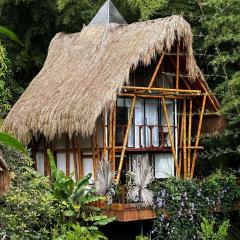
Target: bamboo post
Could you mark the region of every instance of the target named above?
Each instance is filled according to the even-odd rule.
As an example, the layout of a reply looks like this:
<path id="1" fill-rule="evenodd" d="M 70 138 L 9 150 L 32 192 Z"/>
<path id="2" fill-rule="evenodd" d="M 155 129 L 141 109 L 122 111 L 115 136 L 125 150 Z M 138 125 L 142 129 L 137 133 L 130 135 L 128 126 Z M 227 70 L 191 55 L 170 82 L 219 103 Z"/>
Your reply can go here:
<path id="1" fill-rule="evenodd" d="M 200 138 L 202 124 L 203 118 L 206 102 L 206 95 L 204 95 L 203 100 L 201 111 L 199 119 L 198 129 L 196 139 L 194 151 L 192 163 L 191 172 L 190 178 L 192 179 L 194 174 L 196 160 L 197 158 L 197 150 Z"/>
<path id="2" fill-rule="evenodd" d="M 178 177 L 180 177 L 180 174 L 178 164 L 177 158 L 174 146 L 174 143 L 172 135 L 171 128 L 169 120 L 169 118 L 166 105 L 165 99 L 163 96 L 162 100 L 163 106 L 164 111 L 167 124 L 169 136 L 171 147 L 174 159 L 175 165 L 177 176 Z"/>
<path id="3" fill-rule="evenodd" d="M 155 70 L 148 86 L 148 90 L 150 90 L 150 88 L 151 88 L 158 73 L 162 63 L 165 53 L 163 52 L 160 58 Z"/>
<path id="4" fill-rule="evenodd" d="M 188 126 L 189 124 L 188 133 L 188 177 L 190 177 L 190 173 L 191 157 L 191 138 L 192 122 L 192 112 L 193 102 L 193 98 L 190 98 L 189 109 L 189 115 Z"/>
<path id="5" fill-rule="evenodd" d="M 187 158 L 186 143 L 186 130 L 187 132 L 186 127 L 186 98 L 184 98 L 183 105 L 183 150 L 184 166 L 184 178 L 188 177 L 187 176 Z"/>
<path id="6" fill-rule="evenodd" d="M 112 162 L 112 149 L 113 133 L 113 112 L 111 109 L 109 116 L 109 129 L 108 127 L 109 135 L 109 140 L 108 144 L 109 148 L 108 155 L 109 161 Z"/>
<path id="7" fill-rule="evenodd" d="M 180 44 L 178 41 L 177 48 L 177 57 L 176 64 L 177 62 L 176 67 L 176 89 L 179 89 L 179 71 L 180 57 Z"/>
<path id="8" fill-rule="evenodd" d="M 74 163 L 74 167 L 75 177 L 77 181 L 79 179 L 78 168 L 77 157 L 76 146 L 76 142 L 75 135 L 73 135 L 72 140 L 72 151 Z"/>
<path id="9" fill-rule="evenodd" d="M 180 145 L 179 158 L 179 162 L 178 160 L 179 166 L 179 171 L 181 174 L 182 161 L 183 147 L 182 149 L 183 145 L 183 130 L 184 126 L 183 123 L 184 125 L 183 118 L 183 114 L 181 117 L 181 123 L 180 136 L 180 140 L 179 147 Z"/>
<path id="10" fill-rule="evenodd" d="M 33 135 L 32 142 L 32 155 L 34 163 L 34 170 L 37 171 L 37 160 L 36 156 L 37 148 L 37 144 L 34 136 Z"/>
<path id="11" fill-rule="evenodd" d="M 44 176 L 47 176 L 48 174 L 48 162 L 47 147 L 47 143 L 45 137 L 43 137 L 44 141 L 43 139 L 44 143 Z"/>
<path id="12" fill-rule="evenodd" d="M 129 116 L 128 123 L 124 139 L 123 148 L 122 148 L 120 160 L 118 170 L 116 181 L 116 184 L 118 184 L 120 179 L 121 170 L 122 170 L 123 161 L 125 153 L 126 147 L 127 145 L 129 132 L 133 116 L 135 104 L 136 102 L 136 94 L 133 98 L 132 102 Z"/>
<path id="13" fill-rule="evenodd" d="M 94 181 L 96 178 L 96 159 L 95 150 L 94 135 L 91 137 L 91 143 L 92 153 L 93 161 L 94 175 Z"/>
<path id="14" fill-rule="evenodd" d="M 106 119 L 106 112 L 104 111 L 102 115 L 102 121 L 103 135 L 103 158 L 106 159 L 106 150 L 107 152 L 106 147 L 106 125 L 105 127 Z"/>
<path id="15" fill-rule="evenodd" d="M 77 148 L 78 162 L 78 167 L 79 179 L 83 177 L 83 168 L 81 155 L 80 140 L 80 136 L 78 135 L 76 140 L 77 144 Z"/>
<path id="16" fill-rule="evenodd" d="M 116 133 L 116 104 L 113 111 L 113 128 L 112 143 L 112 171 L 115 172 L 115 149 Z"/>
<path id="17" fill-rule="evenodd" d="M 69 176 L 70 174 L 70 158 L 69 143 L 69 138 L 67 134 L 66 136 L 66 176 Z"/>
<path id="18" fill-rule="evenodd" d="M 100 153 L 98 139 L 98 127 L 96 123 L 95 132 L 95 141 L 96 147 L 97 157 L 96 166 L 98 163 L 99 160 L 100 162 Z"/>

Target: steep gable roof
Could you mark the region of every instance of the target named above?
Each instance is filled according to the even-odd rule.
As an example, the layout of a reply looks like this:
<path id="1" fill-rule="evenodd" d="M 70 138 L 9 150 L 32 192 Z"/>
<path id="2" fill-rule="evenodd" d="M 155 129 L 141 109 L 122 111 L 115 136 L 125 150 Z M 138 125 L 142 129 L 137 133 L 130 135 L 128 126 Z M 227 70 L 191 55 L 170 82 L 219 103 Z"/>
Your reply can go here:
<path id="1" fill-rule="evenodd" d="M 189 84 L 198 78 L 208 91 L 209 99 L 218 105 L 217 101 L 211 93 L 203 76 L 197 65 L 193 55 L 191 26 L 180 16 L 172 16 L 166 18 L 134 23 L 129 25 L 121 25 L 112 23 L 108 24 L 90 25 L 86 27 L 79 33 L 70 34 L 58 33 L 51 42 L 47 58 L 43 68 L 33 80 L 7 116 L 4 126 L 5 130 L 14 132 L 20 140 L 26 143 L 31 140 L 32 135 L 42 134 L 49 139 L 53 139 L 56 135 L 60 136 L 64 133 L 72 134 L 77 133 L 84 135 L 91 135 L 94 129 L 96 120 L 104 109 L 109 110 L 115 102 L 118 94 L 121 90 L 124 84 L 128 84 L 129 76 L 129 72 L 140 64 L 149 65 L 156 56 L 164 51 L 170 52 L 177 40 L 182 42 L 186 56 L 186 70 L 189 77 Z"/>

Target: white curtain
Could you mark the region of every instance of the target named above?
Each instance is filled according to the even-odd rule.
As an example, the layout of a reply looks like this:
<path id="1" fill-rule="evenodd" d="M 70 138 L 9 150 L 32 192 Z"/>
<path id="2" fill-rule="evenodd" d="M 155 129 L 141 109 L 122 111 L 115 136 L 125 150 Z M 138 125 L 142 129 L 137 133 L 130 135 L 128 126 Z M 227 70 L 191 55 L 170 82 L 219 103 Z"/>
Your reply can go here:
<path id="1" fill-rule="evenodd" d="M 159 145 L 158 126 L 158 100 L 154 99 L 150 99 L 145 101 L 145 117 L 146 125 L 155 125 L 152 129 L 152 143 L 154 147 L 158 147 Z M 151 131 L 149 127 L 146 127 L 145 131 L 146 137 L 146 147 L 151 147 L 151 136 L 150 131 Z"/>
<path id="2" fill-rule="evenodd" d="M 158 178 L 167 178 L 171 176 L 174 176 L 174 162 L 173 155 L 170 153 L 158 153 L 160 154 L 155 154 L 155 177 Z"/>
<path id="3" fill-rule="evenodd" d="M 171 146 L 170 143 L 170 141 L 168 131 L 167 123 L 163 106 L 161 106 L 161 124 L 163 127 L 163 131 L 165 139 L 165 146 Z M 172 136 L 174 136 L 174 104 L 173 100 L 167 100 L 166 103 L 167 110 L 170 123 L 171 128 Z"/>
<path id="4" fill-rule="evenodd" d="M 138 99 L 136 105 L 135 109 L 134 122 L 135 126 L 136 124 L 134 131 L 135 129 L 135 148 L 139 148 L 141 147 L 140 145 L 144 146 L 144 142 L 143 133 L 144 129 L 139 127 L 140 125 L 144 125 L 144 104 L 143 99 Z M 140 142 L 140 133 L 141 135 L 141 145 Z"/>

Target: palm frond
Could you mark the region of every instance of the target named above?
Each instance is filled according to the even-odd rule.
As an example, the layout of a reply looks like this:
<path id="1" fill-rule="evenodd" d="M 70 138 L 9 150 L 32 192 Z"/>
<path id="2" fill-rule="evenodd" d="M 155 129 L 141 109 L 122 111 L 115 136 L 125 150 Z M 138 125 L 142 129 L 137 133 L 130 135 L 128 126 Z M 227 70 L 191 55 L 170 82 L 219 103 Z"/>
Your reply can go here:
<path id="1" fill-rule="evenodd" d="M 127 196 L 130 201 L 134 201 L 138 200 L 138 201 L 143 203 L 146 206 L 152 206 L 153 204 L 153 195 L 152 191 L 148 190 L 147 187 L 151 182 L 153 179 L 152 168 L 149 164 L 149 160 L 147 156 L 143 156 L 143 157 L 135 159 L 133 162 L 134 162 L 134 166 L 135 172 L 133 179 L 133 185 L 130 189 Z"/>

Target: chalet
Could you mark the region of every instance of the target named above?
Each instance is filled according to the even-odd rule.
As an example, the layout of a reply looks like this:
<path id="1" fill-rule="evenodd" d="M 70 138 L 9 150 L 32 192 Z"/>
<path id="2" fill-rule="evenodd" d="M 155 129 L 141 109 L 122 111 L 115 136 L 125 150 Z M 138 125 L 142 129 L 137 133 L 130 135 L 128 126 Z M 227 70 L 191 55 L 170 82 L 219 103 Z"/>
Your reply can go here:
<path id="1" fill-rule="evenodd" d="M 24 144 L 31 144 L 33 157 L 35 162 L 35 169 L 45 175 L 51 174 L 47 158 L 47 149 L 50 148 L 54 154 L 58 168 L 64 171 L 68 175 L 74 171 L 76 180 L 92 171 L 94 181 L 96 177 L 96 170 L 101 157 L 111 162 L 112 170 L 116 172 L 115 183 L 125 183 L 127 172 L 132 170 L 131 160 L 137 156 L 148 156 L 155 178 L 165 178 L 171 176 L 193 179 L 198 150 L 204 148 L 198 145 L 205 113 L 215 113 L 219 111 L 219 103 L 210 90 L 204 77 L 196 63 L 192 47 L 192 34 L 190 25 L 180 16 L 174 16 L 142 22 L 127 24 L 113 4 L 108 0 L 102 7 L 92 21 L 78 33 L 71 34 L 59 33 L 53 38 L 50 44 L 47 58 L 43 67 L 14 106 L 6 118 L 4 127 L 6 131 L 12 131 Z M 145 219 L 138 216 L 134 220 Z"/>

